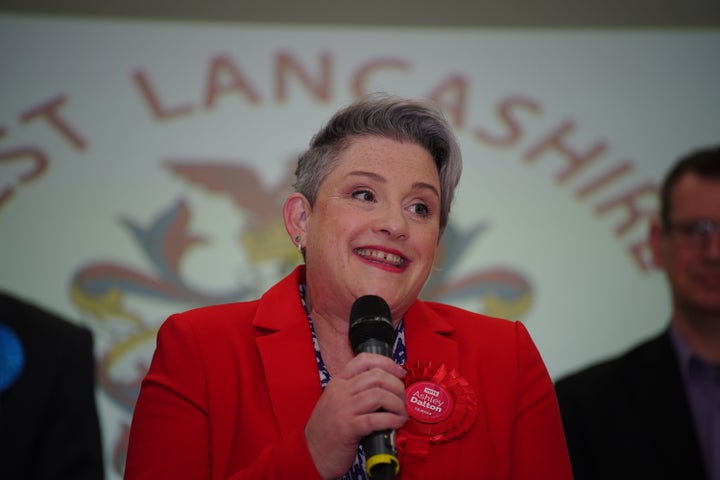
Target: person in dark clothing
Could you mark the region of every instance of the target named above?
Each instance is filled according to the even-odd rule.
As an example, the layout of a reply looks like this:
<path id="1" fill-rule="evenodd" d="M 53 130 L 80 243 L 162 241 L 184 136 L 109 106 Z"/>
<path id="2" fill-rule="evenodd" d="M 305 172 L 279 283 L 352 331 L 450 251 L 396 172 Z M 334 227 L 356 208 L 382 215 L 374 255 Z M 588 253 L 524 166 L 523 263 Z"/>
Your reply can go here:
<path id="1" fill-rule="evenodd" d="M 0 479 L 45 480 L 63 479 L 84 480 L 100 480 L 104 478 L 104 470 L 100 428 L 95 399 L 95 370 L 92 333 L 86 328 L 75 324 L 55 314 L 7 293 L 0 292 Z"/>
<path id="2" fill-rule="evenodd" d="M 669 479 L 698 480 L 720 480 L 720 147 L 694 151 L 682 158 L 668 173 L 661 187 L 659 216 L 650 226 L 649 239 L 654 261 L 666 274 L 671 295 L 672 309 L 669 325 L 660 333 L 617 357 L 589 366 L 556 381 L 555 385 L 576 480 Z"/>

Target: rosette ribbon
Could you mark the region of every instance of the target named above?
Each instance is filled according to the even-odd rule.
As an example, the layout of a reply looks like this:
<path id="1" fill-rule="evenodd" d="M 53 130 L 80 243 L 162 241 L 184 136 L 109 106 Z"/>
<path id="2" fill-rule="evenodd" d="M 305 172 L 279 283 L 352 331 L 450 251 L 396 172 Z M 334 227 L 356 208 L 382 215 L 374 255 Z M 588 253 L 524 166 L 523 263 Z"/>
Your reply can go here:
<path id="1" fill-rule="evenodd" d="M 477 412 L 477 398 L 475 392 L 463 376 L 443 364 L 419 362 L 404 365 L 408 373 L 405 377 L 406 401 L 409 416 L 407 422 L 396 434 L 397 445 L 404 458 L 401 469 L 409 474 L 408 469 L 413 472 L 411 478 L 415 479 L 423 473 L 423 466 L 427 458 L 430 445 L 446 442 L 456 438 L 468 431 L 475 419 Z"/>

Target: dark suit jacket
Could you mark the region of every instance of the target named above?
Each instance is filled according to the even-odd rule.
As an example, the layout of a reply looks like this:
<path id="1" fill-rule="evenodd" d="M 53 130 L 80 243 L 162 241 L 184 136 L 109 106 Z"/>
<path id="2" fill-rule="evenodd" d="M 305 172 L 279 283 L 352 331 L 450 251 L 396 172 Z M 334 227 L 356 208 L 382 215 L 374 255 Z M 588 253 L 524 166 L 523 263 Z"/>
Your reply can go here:
<path id="1" fill-rule="evenodd" d="M 159 330 L 157 348 L 134 409 L 125 474 L 125 480 L 152 479 L 313 479 L 318 477 L 304 438 L 304 426 L 321 393 L 318 371 L 308 323 L 298 292 L 298 282 L 304 282 L 304 267 L 299 268 L 265 293 L 260 300 L 201 308 L 170 317 Z M 461 374 L 476 393 L 476 416 L 459 436 L 440 443 L 431 443 L 426 455 L 410 455 L 421 445 L 419 433 L 406 449 L 398 442 L 402 479 L 569 480 L 572 476 L 553 385 L 537 350 L 522 323 L 486 317 L 441 304 L 416 301 L 404 316 L 408 363 L 421 362 L 433 373 L 440 364 Z M 454 406 L 460 414 L 467 404 Z M 445 380 L 457 385 L 454 377 Z"/>
<path id="2" fill-rule="evenodd" d="M 96 480 L 104 478 L 100 430 L 95 401 L 95 377 L 92 336 L 89 330 L 64 320 L 49 312 L 0 292 L 0 322 L 14 331 L 22 343 L 25 354 L 25 366 L 16 382 L 0 395 L 0 479 L 45 480 L 61 479 L 84 480 Z"/>
<path id="3" fill-rule="evenodd" d="M 692 417 L 686 397 L 679 368 L 668 329 L 661 334 L 639 345 L 621 356 L 595 365 L 556 381 L 556 388 L 573 467 L 575 480 L 669 479 L 701 480 L 706 478 Z"/>

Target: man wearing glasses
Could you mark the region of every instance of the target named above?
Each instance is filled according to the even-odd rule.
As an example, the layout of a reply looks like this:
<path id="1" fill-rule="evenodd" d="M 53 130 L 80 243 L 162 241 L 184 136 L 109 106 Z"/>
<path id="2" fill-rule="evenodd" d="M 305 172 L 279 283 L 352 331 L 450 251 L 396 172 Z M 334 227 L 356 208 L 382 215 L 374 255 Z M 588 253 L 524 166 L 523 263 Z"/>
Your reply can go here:
<path id="1" fill-rule="evenodd" d="M 694 152 L 681 159 L 668 173 L 661 187 L 659 218 L 652 223 L 649 236 L 654 262 L 665 271 L 671 292 L 672 314 L 669 326 L 659 335 L 641 343 L 619 357 L 601 362 L 557 381 L 556 387 L 572 463 L 575 480 L 671 479 L 694 480 L 720 480 L 720 146 Z"/>

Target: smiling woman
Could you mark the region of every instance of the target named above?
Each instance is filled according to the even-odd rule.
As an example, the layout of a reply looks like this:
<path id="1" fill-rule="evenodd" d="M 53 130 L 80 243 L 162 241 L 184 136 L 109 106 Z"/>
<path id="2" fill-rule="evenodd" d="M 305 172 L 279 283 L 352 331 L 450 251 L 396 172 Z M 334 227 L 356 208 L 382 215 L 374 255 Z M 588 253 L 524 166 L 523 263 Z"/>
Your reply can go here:
<path id="1" fill-rule="evenodd" d="M 133 413 L 125 475 L 126 480 L 145 478 L 308 478 L 365 478 L 386 455 L 367 456 L 363 440 L 386 430 L 387 456 L 399 460 L 399 470 L 385 469 L 388 478 L 478 478 L 524 480 L 570 480 L 570 465 L 554 389 L 543 361 L 523 324 L 417 299 L 429 276 L 460 177 L 462 156 L 446 119 L 433 104 L 385 95 L 371 95 L 337 112 L 312 140 L 309 148 L 297 161 L 295 189 L 284 202 L 283 217 L 288 236 L 304 254 L 304 262 L 257 300 L 205 307 L 171 316 L 159 330 L 157 347 Z M 359 298 L 380 297 L 389 311 L 378 315 L 395 331 L 391 355 L 357 353 L 350 342 L 350 317 Z"/>

